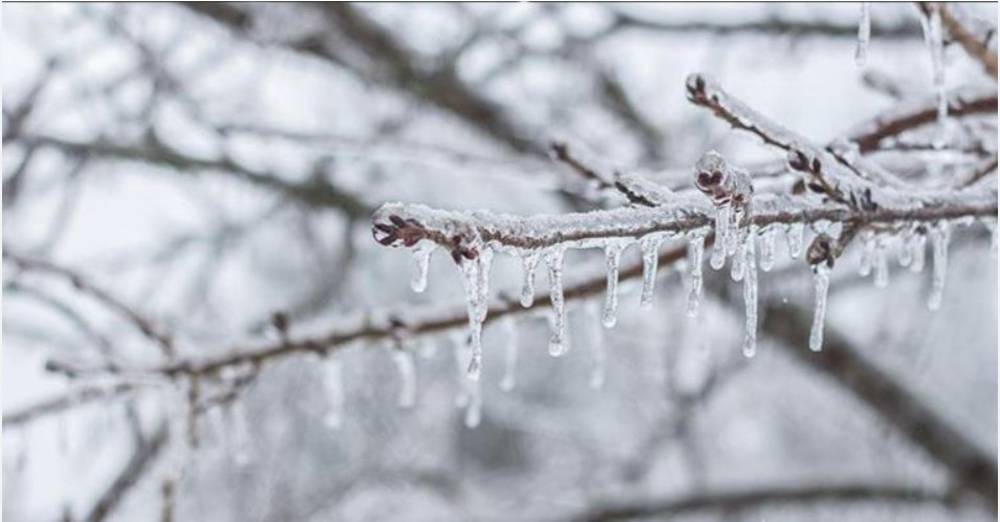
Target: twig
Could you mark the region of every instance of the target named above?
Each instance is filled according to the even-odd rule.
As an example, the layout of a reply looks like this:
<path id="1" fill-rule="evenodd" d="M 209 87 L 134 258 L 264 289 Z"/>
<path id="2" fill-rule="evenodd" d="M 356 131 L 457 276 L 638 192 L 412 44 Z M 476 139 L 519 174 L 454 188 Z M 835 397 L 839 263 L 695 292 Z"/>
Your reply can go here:
<path id="1" fill-rule="evenodd" d="M 120 382 L 110 386 L 104 385 L 88 386 L 73 390 L 66 394 L 46 400 L 25 408 L 4 413 L 2 422 L 5 427 L 14 428 L 28 423 L 40 417 L 57 413 L 82 405 L 99 401 L 104 402 L 129 394 L 137 388 L 133 383 Z"/>
<path id="2" fill-rule="evenodd" d="M 176 353 L 172 338 L 169 334 L 160 330 L 153 321 L 147 318 L 125 303 L 107 291 L 89 282 L 85 278 L 73 271 L 48 261 L 24 256 L 12 252 L 5 244 L 2 255 L 3 259 L 13 262 L 19 269 L 35 271 L 48 274 L 65 279 L 77 289 L 95 299 L 106 307 L 123 317 L 145 336 L 156 343 L 168 358 L 174 357 Z"/>
<path id="3" fill-rule="evenodd" d="M 138 444 L 126 465 L 105 492 L 100 497 L 88 515 L 83 519 L 87 522 L 99 522 L 105 519 L 122 501 L 127 493 L 142 477 L 161 453 L 167 444 L 169 433 L 166 423 L 162 422 L 151 437 Z"/>
<path id="4" fill-rule="evenodd" d="M 809 504 L 828 502 L 882 502 L 947 504 L 951 502 L 951 495 L 912 486 L 895 486 L 863 482 L 859 483 L 808 485 L 780 485 L 751 488 L 743 490 L 725 491 L 694 494 L 685 497 L 629 502 L 617 502 L 597 506 L 579 514 L 565 517 L 569 520 L 583 522 L 605 522 L 617 520 L 631 520 L 643 518 L 679 516 L 695 512 L 720 511 L 728 513 L 760 508 L 769 505 Z"/>

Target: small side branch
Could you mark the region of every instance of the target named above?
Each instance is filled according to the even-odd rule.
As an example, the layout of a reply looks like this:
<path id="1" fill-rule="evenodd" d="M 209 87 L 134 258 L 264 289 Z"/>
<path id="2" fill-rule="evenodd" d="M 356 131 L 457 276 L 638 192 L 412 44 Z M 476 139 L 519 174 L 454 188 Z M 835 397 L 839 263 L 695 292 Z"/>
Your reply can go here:
<path id="1" fill-rule="evenodd" d="M 151 320 L 106 290 L 90 282 L 78 273 L 45 260 L 33 258 L 13 253 L 8 247 L 4 246 L 3 259 L 12 262 L 18 269 L 34 271 L 51 275 L 61 278 L 71 283 L 76 289 L 92 297 L 107 308 L 124 318 L 145 336 L 157 344 L 163 354 L 169 358 L 175 357 L 176 353 L 172 338 L 169 334 L 162 330 Z"/>
<path id="2" fill-rule="evenodd" d="M 864 483 L 849 483 L 808 486 L 792 485 L 768 486 L 743 490 L 701 493 L 685 497 L 609 504 L 593 508 L 585 512 L 567 518 L 572 521 L 585 522 L 602 522 L 657 517 L 668 517 L 708 511 L 727 512 L 741 511 L 775 505 L 813 504 L 831 502 L 885 502 L 919 504 L 947 504 L 951 500 L 949 495 L 911 486 L 898 486 Z"/>

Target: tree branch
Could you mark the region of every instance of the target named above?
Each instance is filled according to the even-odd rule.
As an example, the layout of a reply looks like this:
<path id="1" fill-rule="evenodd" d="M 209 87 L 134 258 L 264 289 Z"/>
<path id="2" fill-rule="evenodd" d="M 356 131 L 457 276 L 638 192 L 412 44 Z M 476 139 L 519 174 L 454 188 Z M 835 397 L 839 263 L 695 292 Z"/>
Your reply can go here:
<path id="1" fill-rule="evenodd" d="M 829 502 L 878 502 L 948 504 L 951 500 L 949 495 L 910 486 L 898 486 L 864 483 L 848 483 L 807 486 L 791 485 L 766 486 L 751 489 L 705 493 L 676 498 L 613 503 L 597 506 L 567 519 L 580 522 L 604 522 L 645 518 L 680 516 L 695 512 L 714 511 L 731 512 L 760 508 L 769 505 L 810 504 Z"/>
<path id="2" fill-rule="evenodd" d="M 169 358 L 175 357 L 176 353 L 172 337 L 167 333 L 159 329 L 152 320 L 146 317 L 104 289 L 93 284 L 77 273 L 48 261 L 24 256 L 12 252 L 5 244 L 2 255 L 3 259 L 12 262 L 18 269 L 34 271 L 51 275 L 64 279 L 70 283 L 81 292 L 90 296 L 112 311 L 121 316 L 134 326 L 138 331 L 158 345 L 163 354 Z"/>

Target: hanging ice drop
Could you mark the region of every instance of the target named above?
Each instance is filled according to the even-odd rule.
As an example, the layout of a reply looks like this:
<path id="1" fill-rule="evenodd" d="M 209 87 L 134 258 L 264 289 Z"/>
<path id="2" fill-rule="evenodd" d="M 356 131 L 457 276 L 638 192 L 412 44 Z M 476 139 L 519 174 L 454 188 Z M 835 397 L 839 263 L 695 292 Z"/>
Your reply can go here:
<path id="1" fill-rule="evenodd" d="M 812 266 L 814 274 L 814 284 L 815 300 L 814 313 L 809 340 L 809 348 L 813 351 L 821 351 L 823 342 L 823 332 L 827 303 L 827 297 L 829 285 L 829 267 L 822 262 Z"/>

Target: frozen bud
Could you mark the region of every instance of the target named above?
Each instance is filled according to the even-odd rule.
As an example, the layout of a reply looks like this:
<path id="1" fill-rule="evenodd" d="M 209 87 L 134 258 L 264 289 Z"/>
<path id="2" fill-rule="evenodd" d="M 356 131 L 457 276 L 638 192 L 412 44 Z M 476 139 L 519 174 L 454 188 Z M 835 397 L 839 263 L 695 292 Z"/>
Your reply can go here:
<path id="1" fill-rule="evenodd" d="M 832 268 L 834 262 L 833 255 L 833 238 L 824 233 L 820 233 L 813 241 L 808 248 L 806 255 L 806 260 L 811 265 L 817 265 L 821 263 L 825 263 Z"/>
<path id="2" fill-rule="evenodd" d="M 716 151 L 708 151 L 699 160 L 695 167 L 696 185 L 698 189 L 712 199 L 715 204 L 731 203 L 735 206 L 744 206 L 749 203 L 753 192 L 753 186 L 750 176 L 746 171 L 732 166 Z"/>
<path id="3" fill-rule="evenodd" d="M 421 224 L 413 219 L 405 219 L 395 214 L 383 215 L 376 214 L 373 218 L 373 236 L 376 241 L 385 246 L 400 247 L 398 246 L 412 247 L 421 240 L 425 238 L 427 232 Z"/>

